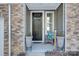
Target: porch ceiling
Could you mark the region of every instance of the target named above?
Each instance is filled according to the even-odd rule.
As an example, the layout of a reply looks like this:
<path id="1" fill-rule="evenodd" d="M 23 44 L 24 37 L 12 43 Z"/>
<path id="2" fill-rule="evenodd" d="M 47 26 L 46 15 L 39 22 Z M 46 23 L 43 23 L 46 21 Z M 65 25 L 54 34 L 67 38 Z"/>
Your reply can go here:
<path id="1" fill-rule="evenodd" d="M 61 3 L 28 3 L 26 4 L 30 11 L 31 10 L 56 10 Z"/>

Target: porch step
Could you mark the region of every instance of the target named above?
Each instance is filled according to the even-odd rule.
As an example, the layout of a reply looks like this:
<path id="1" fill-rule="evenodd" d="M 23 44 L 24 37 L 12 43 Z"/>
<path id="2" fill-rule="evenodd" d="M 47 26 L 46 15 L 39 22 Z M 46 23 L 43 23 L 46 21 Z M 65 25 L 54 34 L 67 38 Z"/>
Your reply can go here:
<path id="1" fill-rule="evenodd" d="M 45 56 L 45 53 L 41 52 L 28 52 L 27 51 L 26 56 Z"/>

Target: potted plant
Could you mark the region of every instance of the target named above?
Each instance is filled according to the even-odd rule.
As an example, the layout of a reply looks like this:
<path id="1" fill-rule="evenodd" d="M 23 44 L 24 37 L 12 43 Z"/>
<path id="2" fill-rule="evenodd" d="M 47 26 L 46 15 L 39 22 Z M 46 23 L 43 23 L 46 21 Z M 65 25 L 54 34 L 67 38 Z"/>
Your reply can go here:
<path id="1" fill-rule="evenodd" d="M 26 47 L 31 47 L 32 45 L 32 36 L 30 32 L 27 36 L 26 34 Z"/>

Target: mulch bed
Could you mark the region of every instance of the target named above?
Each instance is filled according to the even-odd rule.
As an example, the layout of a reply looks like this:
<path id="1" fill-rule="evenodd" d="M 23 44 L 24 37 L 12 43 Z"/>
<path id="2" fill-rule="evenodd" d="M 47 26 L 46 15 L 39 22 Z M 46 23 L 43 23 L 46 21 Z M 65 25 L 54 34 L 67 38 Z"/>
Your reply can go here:
<path id="1" fill-rule="evenodd" d="M 79 56 L 79 51 L 75 51 L 63 52 L 57 51 L 53 51 L 51 52 L 47 52 L 46 51 L 45 56 Z"/>

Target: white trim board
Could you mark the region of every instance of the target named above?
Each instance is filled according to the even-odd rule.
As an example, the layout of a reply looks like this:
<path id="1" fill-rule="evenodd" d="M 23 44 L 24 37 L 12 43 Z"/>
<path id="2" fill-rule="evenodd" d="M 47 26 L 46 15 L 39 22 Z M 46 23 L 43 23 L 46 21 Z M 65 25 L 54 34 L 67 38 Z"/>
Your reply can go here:
<path id="1" fill-rule="evenodd" d="M 24 28 L 22 29 L 23 31 L 23 50 L 25 53 L 26 49 L 26 44 L 25 46 L 26 39 L 25 41 L 26 35 L 25 37 L 26 33 L 26 4 L 23 4 L 23 8 L 24 6 L 23 11 L 24 16 L 23 19 L 23 24 Z"/>
<path id="2" fill-rule="evenodd" d="M 65 53 L 67 51 L 66 46 L 67 48 L 67 4 L 65 2 L 63 8 L 64 6 L 64 14 L 65 12 L 64 16 L 65 24 L 65 30 L 64 28 L 65 32 Z"/>
<path id="3" fill-rule="evenodd" d="M 9 56 L 11 56 L 11 4 L 8 5 L 8 9 L 9 13 L 8 11 L 9 15 L 9 24 L 8 22 L 9 26 Z"/>

